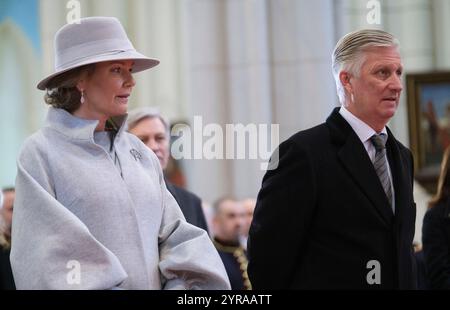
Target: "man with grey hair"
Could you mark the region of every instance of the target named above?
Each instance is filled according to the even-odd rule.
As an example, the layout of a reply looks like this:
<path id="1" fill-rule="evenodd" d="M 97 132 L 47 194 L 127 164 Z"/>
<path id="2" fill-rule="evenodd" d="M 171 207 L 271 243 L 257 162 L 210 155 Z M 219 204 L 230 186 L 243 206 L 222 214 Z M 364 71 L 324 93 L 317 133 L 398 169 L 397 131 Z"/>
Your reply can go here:
<path id="1" fill-rule="evenodd" d="M 248 242 L 249 260 L 249 274 L 253 287 L 257 289 L 412 289 L 416 288 L 415 267 L 413 257 L 413 244 L 415 216 L 415 206 L 412 189 L 413 181 L 413 159 L 410 151 L 396 139 L 386 125 L 396 111 L 402 89 L 402 66 L 398 41 L 389 33 L 378 30 L 362 30 L 346 34 L 337 44 L 332 57 L 332 65 L 341 106 L 334 109 L 326 122 L 313 128 L 297 133 L 279 146 L 279 160 L 277 169 L 267 171 L 258 197 Z"/>
<path id="2" fill-rule="evenodd" d="M 135 135 L 148 147 L 153 151 L 159 160 L 163 171 L 167 168 L 170 154 L 169 149 L 170 129 L 169 122 L 161 115 L 157 109 L 149 107 L 141 107 L 129 111 L 127 121 L 129 132 Z M 201 204 L 201 199 L 194 194 L 180 187 L 173 184 L 166 180 L 166 184 L 167 188 L 177 201 L 187 222 L 203 229 L 208 232 L 208 228 Z"/>

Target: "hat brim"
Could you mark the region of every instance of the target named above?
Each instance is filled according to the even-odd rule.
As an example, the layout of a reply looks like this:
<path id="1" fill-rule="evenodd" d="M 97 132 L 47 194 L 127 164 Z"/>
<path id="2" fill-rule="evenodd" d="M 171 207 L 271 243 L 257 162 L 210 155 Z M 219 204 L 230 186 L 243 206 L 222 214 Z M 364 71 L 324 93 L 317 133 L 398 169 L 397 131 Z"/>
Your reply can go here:
<path id="1" fill-rule="evenodd" d="M 86 65 L 91 64 L 108 61 L 121 60 L 133 60 L 134 62 L 133 68 L 132 72 L 135 73 L 149 69 L 159 64 L 160 60 L 149 58 L 135 51 L 123 51 L 110 55 L 99 55 L 77 63 L 64 69 L 58 71 L 48 76 L 37 84 L 37 88 L 41 90 L 47 89 L 47 86 L 50 81 L 57 76 L 64 73 L 76 68 Z"/>

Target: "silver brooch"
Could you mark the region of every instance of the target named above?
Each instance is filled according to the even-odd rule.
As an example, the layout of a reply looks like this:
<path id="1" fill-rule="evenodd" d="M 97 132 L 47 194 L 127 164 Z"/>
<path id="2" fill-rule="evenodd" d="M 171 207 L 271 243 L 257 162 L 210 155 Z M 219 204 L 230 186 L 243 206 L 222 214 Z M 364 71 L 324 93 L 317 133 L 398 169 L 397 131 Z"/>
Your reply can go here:
<path id="1" fill-rule="evenodd" d="M 142 157 L 141 153 L 140 152 L 133 148 L 133 149 L 130 150 L 130 152 L 135 159 L 137 161 L 141 159 Z"/>

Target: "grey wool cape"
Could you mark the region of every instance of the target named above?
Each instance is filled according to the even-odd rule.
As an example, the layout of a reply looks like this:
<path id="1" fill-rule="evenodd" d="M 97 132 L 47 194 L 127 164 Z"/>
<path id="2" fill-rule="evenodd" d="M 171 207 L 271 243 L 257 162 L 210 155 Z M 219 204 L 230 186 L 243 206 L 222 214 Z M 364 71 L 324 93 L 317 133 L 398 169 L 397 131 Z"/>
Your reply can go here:
<path id="1" fill-rule="evenodd" d="M 108 152 L 94 141 L 94 131 L 99 121 L 80 119 L 61 109 L 49 108 L 46 126 L 27 139 L 23 146 L 18 159 L 18 172 L 16 180 L 16 196 L 12 229 L 11 263 L 17 289 L 229 289 L 230 285 L 222 262 L 206 232 L 186 222 L 174 198 L 167 190 L 157 157 L 138 139 L 124 130 L 126 116 L 114 119 L 120 126 L 113 143 L 120 165 L 120 170 Z"/>

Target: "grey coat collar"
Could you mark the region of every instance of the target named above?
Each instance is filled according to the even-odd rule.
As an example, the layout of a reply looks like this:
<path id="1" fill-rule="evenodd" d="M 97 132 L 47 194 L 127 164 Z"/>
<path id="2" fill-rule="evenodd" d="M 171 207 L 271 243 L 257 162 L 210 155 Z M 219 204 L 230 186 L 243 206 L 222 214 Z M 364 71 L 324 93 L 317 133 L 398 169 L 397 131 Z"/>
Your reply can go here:
<path id="1" fill-rule="evenodd" d="M 46 126 L 51 128 L 70 138 L 80 140 L 89 140 L 93 141 L 94 131 L 98 124 L 99 120 L 88 120 L 79 118 L 62 109 L 50 107 L 46 119 Z M 110 118 L 117 127 L 116 140 L 125 129 L 126 121 L 128 114 L 118 116 Z"/>

